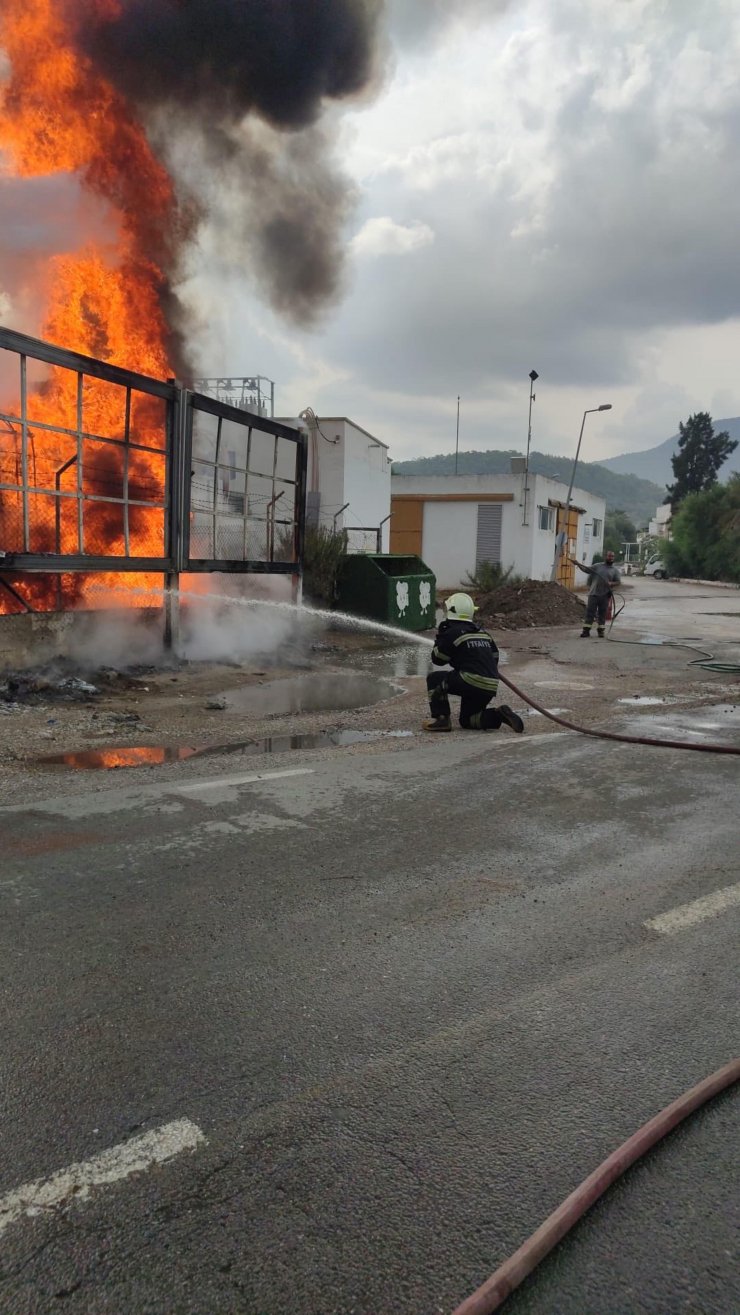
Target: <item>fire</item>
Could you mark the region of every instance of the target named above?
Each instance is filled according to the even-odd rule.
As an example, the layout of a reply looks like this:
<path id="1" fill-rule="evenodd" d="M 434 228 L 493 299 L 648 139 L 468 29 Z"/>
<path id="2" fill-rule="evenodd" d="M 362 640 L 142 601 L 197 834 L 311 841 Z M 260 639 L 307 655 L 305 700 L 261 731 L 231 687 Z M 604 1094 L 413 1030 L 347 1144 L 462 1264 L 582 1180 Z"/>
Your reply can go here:
<path id="1" fill-rule="evenodd" d="M 168 352 L 168 328 L 162 306 L 179 220 L 173 185 L 130 107 L 75 48 L 66 29 L 60 0 L 1 0 L 0 45 L 9 60 L 10 74 L 0 98 L 0 136 L 8 168 L 18 177 L 69 173 L 105 205 L 108 241 L 55 255 L 45 275 L 46 307 L 39 336 L 61 346 L 155 377 L 166 378 L 174 374 Z M 86 441 L 82 472 L 76 470 L 74 438 L 35 428 L 31 436 L 29 462 L 34 487 L 54 490 L 56 480 L 64 491 L 81 487 L 89 496 L 121 496 L 124 478 L 122 449 Z M 79 550 L 76 500 L 43 494 L 31 496 L 32 552 Z M 63 429 L 77 428 L 77 387 L 75 374 L 54 368 L 29 397 L 31 419 Z M 87 378 L 83 398 L 83 429 L 89 434 L 122 440 L 125 432 L 124 390 Z M 126 547 L 121 505 L 91 501 L 85 503 L 85 553 L 123 555 Z M 129 496 L 155 502 L 164 500 L 165 456 L 132 450 L 128 457 Z M 163 556 L 164 521 L 162 511 L 132 507 L 129 530 L 129 555 Z M 162 403 L 138 393 L 131 401 L 130 441 L 162 447 L 164 431 Z M 0 493 L 1 547 L 19 551 L 19 495 Z M 30 594 L 24 584 L 17 588 L 36 605 L 56 606 L 58 581 L 36 576 Z M 0 464 L 5 473 L 18 465 L 19 436 L 4 425 L 0 429 Z M 151 588 L 152 577 L 123 573 L 106 577 L 120 589 Z M 88 580 L 74 575 L 76 600 L 95 604 Z M 115 11 L 117 0 L 92 0 L 99 11 Z M 0 589 L 0 611 L 17 609 Z M 0 408 L 18 415 L 17 401 Z"/>

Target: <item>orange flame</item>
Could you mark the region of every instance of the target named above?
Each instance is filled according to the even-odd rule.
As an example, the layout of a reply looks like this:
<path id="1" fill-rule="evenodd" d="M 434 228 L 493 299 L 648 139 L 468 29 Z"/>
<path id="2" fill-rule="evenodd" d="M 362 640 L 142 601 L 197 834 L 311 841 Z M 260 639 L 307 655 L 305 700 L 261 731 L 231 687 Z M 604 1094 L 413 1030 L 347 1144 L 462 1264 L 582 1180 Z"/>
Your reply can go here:
<path id="1" fill-rule="evenodd" d="M 10 169 L 18 178 L 63 173 L 77 176 L 85 188 L 106 203 L 109 243 L 55 255 L 48 270 L 47 305 L 40 336 L 61 346 L 161 379 L 173 374 L 168 354 L 168 328 L 161 304 L 179 224 L 173 185 L 128 105 L 73 46 L 56 0 L 1 0 L 0 44 L 9 59 L 10 75 L 0 99 L 0 136 Z M 31 496 L 31 551 L 79 551 L 76 501 L 37 493 Z M 121 497 L 123 486 L 123 449 L 87 442 L 80 475 L 73 460 L 59 486 L 68 491 L 81 487 L 87 495 Z M 28 401 L 32 420 L 64 429 L 77 428 L 77 382 L 74 373 L 54 368 Z M 123 440 L 125 431 L 125 401 L 122 389 L 87 378 L 83 398 L 83 428 L 87 433 Z M 120 504 L 86 501 L 84 552 L 124 555 L 125 541 Z M 74 438 L 37 429 L 31 433 L 30 472 L 34 486 L 52 490 L 60 468 L 76 452 Z M 162 502 L 166 467 L 163 453 L 129 452 L 129 496 Z M 130 555 L 163 556 L 164 522 L 162 511 L 132 507 L 129 542 Z M 163 406 L 156 400 L 137 393 L 132 399 L 130 439 L 162 448 L 164 443 Z M 4 549 L 19 551 L 19 494 L 0 494 L 0 526 Z M 18 466 L 18 435 L 0 428 L 0 463 L 6 483 L 8 470 Z M 152 577 L 123 573 L 106 578 L 129 590 L 151 586 Z M 92 601 L 88 582 L 76 576 L 78 597 Z M 55 606 L 56 582 L 46 579 L 47 606 Z M 99 8 L 115 9 L 116 0 L 94 0 Z M 43 592 L 40 579 L 33 586 L 34 606 Z M 14 610 L 0 592 L 0 609 Z"/>

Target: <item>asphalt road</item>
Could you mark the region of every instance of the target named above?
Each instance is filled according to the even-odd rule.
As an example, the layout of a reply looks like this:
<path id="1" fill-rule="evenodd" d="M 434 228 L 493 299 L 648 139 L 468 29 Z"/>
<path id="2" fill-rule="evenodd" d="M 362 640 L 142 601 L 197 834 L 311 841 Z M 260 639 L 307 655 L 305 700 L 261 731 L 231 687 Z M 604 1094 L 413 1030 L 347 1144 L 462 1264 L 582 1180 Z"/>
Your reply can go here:
<path id="1" fill-rule="evenodd" d="M 532 723 L 525 735 L 449 736 L 397 746 L 280 758 L 268 779 L 235 778 L 233 760 L 170 767 L 152 784 L 145 773 L 79 777 L 79 791 L 1 809 L 0 954 L 1 1027 L 0 1308 L 4 1315 L 232 1315 L 387 1315 L 450 1312 L 604 1156 L 657 1110 L 737 1053 L 737 804 L 740 761 L 604 744 L 568 735 L 537 736 Z M 737 1263 L 737 1094 L 729 1094 L 701 1114 L 619 1185 L 506 1308 L 516 1315 L 726 1314 L 740 1309 Z M 129 1173 L 138 1139 L 186 1119 L 197 1131 L 193 1144 Z M 720 890 L 729 892 L 710 915 L 657 931 L 646 922 Z M 56 1207 L 34 1183 L 64 1170 Z M 126 1143 L 110 1173 L 97 1156 Z M 722 735 L 740 738 L 731 716 Z"/>
<path id="2" fill-rule="evenodd" d="M 691 638 L 722 646 L 740 644 L 740 590 L 696 583 L 656 580 L 650 577 L 625 577 L 620 591 L 628 603 L 615 634 L 628 627 L 642 634 L 659 634 L 672 639 Z"/>

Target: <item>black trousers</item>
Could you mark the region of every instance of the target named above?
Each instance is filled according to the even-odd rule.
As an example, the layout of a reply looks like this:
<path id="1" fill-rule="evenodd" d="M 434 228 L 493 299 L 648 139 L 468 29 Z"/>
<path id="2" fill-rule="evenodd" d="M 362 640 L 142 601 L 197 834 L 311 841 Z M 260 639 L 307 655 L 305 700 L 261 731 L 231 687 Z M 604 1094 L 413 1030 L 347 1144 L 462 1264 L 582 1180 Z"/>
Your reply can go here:
<path id="1" fill-rule="evenodd" d="M 590 628 L 596 618 L 599 628 L 604 628 L 606 623 L 609 600 L 609 594 L 601 596 L 593 595 L 588 596 L 584 626 L 586 628 Z"/>
<path id="2" fill-rule="evenodd" d="M 461 698 L 459 718 L 460 725 L 465 729 L 478 730 L 497 730 L 502 724 L 502 718 L 498 709 L 487 707 L 495 696 L 493 692 L 479 691 L 462 679 L 461 675 L 455 671 L 431 672 L 427 677 L 427 684 L 431 712 L 433 717 L 451 716 L 451 709 L 449 699 L 450 693 Z"/>

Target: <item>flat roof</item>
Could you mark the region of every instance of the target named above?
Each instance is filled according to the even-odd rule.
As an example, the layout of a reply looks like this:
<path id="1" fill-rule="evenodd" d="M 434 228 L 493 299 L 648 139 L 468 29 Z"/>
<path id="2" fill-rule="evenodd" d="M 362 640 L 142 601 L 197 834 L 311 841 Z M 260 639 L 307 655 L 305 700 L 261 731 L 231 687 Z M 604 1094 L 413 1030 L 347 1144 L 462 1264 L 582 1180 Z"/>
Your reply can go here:
<path id="1" fill-rule="evenodd" d="M 329 416 L 317 415 L 319 424 L 340 422 L 347 423 L 370 439 L 376 444 L 387 451 L 390 446 L 380 440 L 350 418 L 346 416 Z M 280 423 L 288 423 L 284 418 L 280 418 Z"/>

